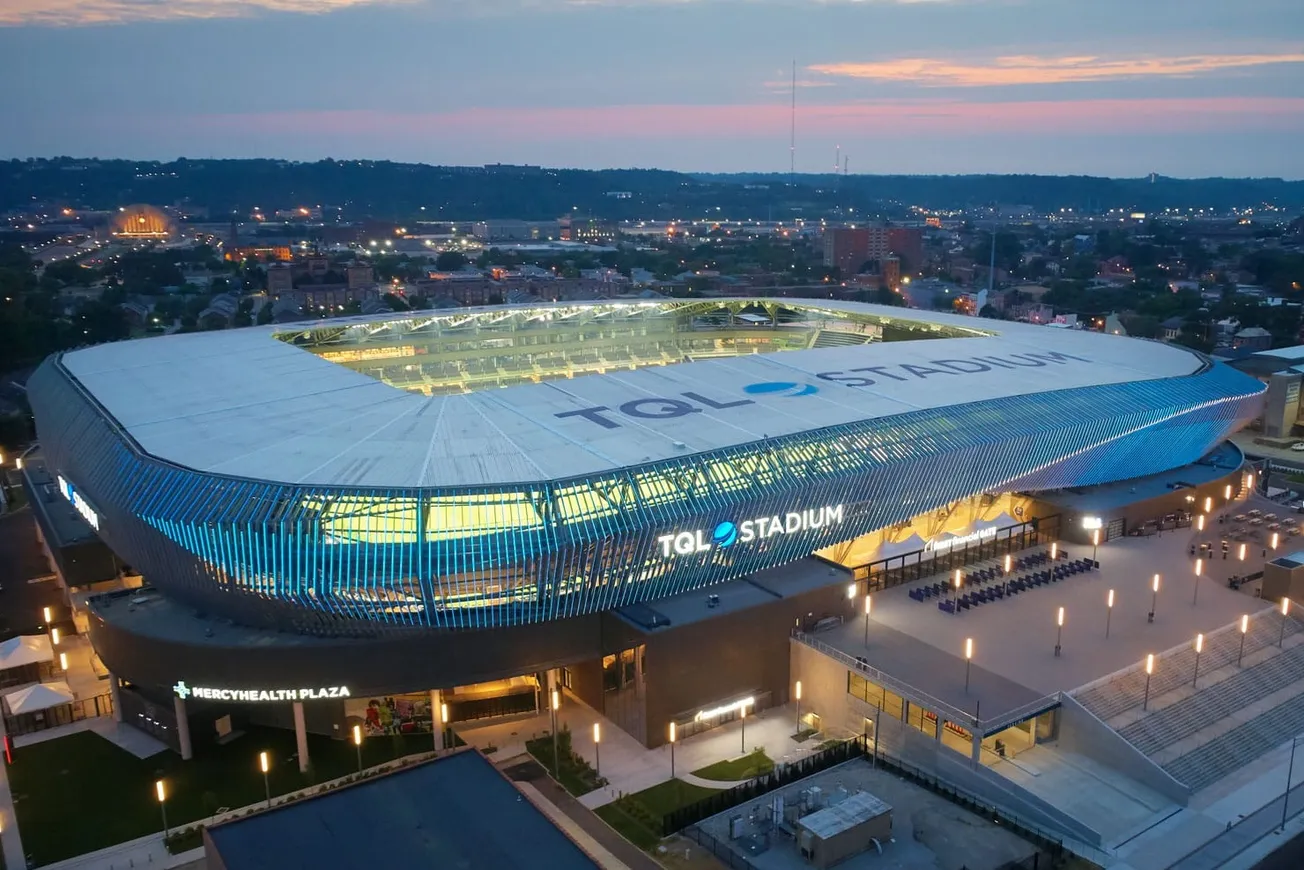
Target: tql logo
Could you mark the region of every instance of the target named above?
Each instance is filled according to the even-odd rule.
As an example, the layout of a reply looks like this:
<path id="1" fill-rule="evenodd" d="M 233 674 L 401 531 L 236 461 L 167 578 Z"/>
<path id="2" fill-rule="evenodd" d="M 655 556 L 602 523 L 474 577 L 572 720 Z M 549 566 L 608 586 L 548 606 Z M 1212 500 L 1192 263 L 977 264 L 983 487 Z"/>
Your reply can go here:
<path id="1" fill-rule="evenodd" d="M 678 394 L 689 401 L 677 398 L 659 397 L 648 397 L 632 400 L 618 406 L 619 413 L 631 418 L 652 419 L 670 419 L 701 412 L 706 408 L 720 410 L 755 404 L 754 399 L 744 399 L 732 401 L 718 401 L 697 392 L 689 391 Z M 811 384 L 790 382 L 764 382 L 744 386 L 743 391 L 746 395 L 763 396 L 806 396 L 818 393 L 819 388 Z M 607 429 L 619 429 L 621 425 L 604 414 L 611 414 L 614 410 L 607 406 L 594 406 L 587 408 L 553 414 L 558 418 L 582 417 Z"/>
<path id="2" fill-rule="evenodd" d="M 740 523 L 725 521 L 718 523 L 709 534 L 703 529 L 666 534 L 657 538 L 664 559 L 676 555 L 687 555 L 731 547 L 737 543 L 749 543 L 755 540 L 821 528 L 842 523 L 844 514 L 844 504 L 828 506 L 748 519 Z"/>

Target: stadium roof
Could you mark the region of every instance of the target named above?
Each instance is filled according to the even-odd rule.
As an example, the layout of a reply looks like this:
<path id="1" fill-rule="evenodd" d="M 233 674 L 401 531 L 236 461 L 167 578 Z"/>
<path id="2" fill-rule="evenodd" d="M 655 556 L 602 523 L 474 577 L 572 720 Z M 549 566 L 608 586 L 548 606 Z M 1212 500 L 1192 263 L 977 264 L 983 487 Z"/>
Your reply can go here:
<path id="1" fill-rule="evenodd" d="M 711 359 L 532 383 L 463 394 L 429 396 L 402 390 L 276 338 L 298 327 L 274 326 L 177 335 L 101 345 L 64 354 L 62 365 L 146 453 L 203 472 L 291 484 L 394 488 L 495 485 L 565 479 L 736 446 L 775 437 L 933 408 L 1040 392 L 1190 375 L 1201 369 L 1204 359 L 1184 348 L 1117 336 L 847 302 L 776 299 L 750 301 L 889 319 L 895 323 L 928 324 L 971 332 L 971 336 L 819 348 Z M 301 327 L 372 324 L 417 316 L 409 313 L 314 322 Z"/>

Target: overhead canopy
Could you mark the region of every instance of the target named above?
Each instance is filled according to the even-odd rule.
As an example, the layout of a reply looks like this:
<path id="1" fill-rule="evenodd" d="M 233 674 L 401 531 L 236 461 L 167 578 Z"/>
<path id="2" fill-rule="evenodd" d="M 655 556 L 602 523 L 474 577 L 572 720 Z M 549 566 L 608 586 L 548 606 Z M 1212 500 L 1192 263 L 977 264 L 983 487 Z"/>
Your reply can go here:
<path id="1" fill-rule="evenodd" d="M 883 559 L 911 552 L 922 551 L 925 547 L 925 540 L 916 533 L 899 542 L 884 542 L 879 550 L 878 558 Z"/>
<path id="2" fill-rule="evenodd" d="M 50 639 L 46 634 L 39 635 L 18 636 L 0 643 L 0 670 L 4 670 L 42 662 L 52 661 L 54 656 Z"/>
<path id="3" fill-rule="evenodd" d="M 1007 513 L 1003 512 L 992 519 L 978 521 L 973 525 L 974 530 L 980 530 L 990 528 L 995 528 L 999 529 L 1015 525 L 1019 522 Z"/>
<path id="4" fill-rule="evenodd" d="M 74 700 L 74 695 L 65 681 L 34 684 L 4 695 L 4 702 L 12 715 L 35 712 L 70 703 Z"/>

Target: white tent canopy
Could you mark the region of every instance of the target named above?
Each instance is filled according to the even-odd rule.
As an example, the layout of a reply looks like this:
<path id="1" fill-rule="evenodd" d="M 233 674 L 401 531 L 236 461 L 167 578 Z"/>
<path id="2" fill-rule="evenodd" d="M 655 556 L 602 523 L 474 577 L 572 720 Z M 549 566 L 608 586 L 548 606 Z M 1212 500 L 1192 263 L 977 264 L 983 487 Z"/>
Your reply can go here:
<path id="1" fill-rule="evenodd" d="M 3 700 L 12 715 L 36 712 L 69 703 L 74 702 L 74 694 L 65 681 L 33 684 L 5 695 Z"/>
<path id="2" fill-rule="evenodd" d="M 48 635 L 40 635 L 18 636 L 0 643 L 0 670 L 4 670 L 42 662 L 53 661 L 54 657 L 52 646 Z"/>
<path id="3" fill-rule="evenodd" d="M 990 520 L 980 520 L 973 525 L 974 531 L 990 528 L 1004 528 L 1015 525 L 1019 522 L 1007 513 L 1003 512 Z"/>
<path id="4" fill-rule="evenodd" d="M 916 533 L 899 542 L 884 542 L 879 549 L 877 558 L 882 559 L 907 553 L 923 550 L 926 542 Z"/>

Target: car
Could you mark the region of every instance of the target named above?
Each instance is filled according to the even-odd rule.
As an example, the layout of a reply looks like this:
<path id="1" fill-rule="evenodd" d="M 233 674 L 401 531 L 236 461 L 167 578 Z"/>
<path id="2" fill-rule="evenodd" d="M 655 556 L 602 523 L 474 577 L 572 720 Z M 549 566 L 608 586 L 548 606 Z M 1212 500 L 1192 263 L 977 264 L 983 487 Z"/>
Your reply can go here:
<path id="1" fill-rule="evenodd" d="M 1304 452 L 1304 441 L 1299 441 L 1291 445 L 1290 450 L 1296 452 Z"/>

